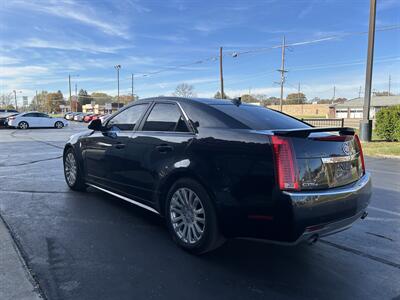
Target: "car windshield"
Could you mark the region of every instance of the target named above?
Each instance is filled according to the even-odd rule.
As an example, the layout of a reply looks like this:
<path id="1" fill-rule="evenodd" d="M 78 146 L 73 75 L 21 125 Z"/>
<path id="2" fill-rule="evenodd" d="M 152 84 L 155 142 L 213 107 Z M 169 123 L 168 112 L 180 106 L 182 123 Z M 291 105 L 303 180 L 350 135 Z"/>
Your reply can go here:
<path id="1" fill-rule="evenodd" d="M 242 104 L 244 105 L 224 104 L 214 104 L 212 106 L 249 127 L 256 130 L 286 129 L 303 128 L 311 127 L 306 124 L 294 118 L 273 110 L 258 106 L 254 105 L 250 105 Z"/>

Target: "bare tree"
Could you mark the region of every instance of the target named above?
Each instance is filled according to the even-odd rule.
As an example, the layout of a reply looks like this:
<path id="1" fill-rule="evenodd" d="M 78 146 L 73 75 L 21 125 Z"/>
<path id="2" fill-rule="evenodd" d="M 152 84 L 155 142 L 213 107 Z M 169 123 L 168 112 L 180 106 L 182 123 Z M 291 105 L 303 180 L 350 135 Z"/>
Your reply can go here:
<path id="1" fill-rule="evenodd" d="M 183 97 L 187 98 L 192 97 L 196 97 L 196 93 L 194 91 L 194 87 L 191 85 L 184 83 L 182 83 L 177 86 L 173 95 L 179 97 Z"/>
<path id="2" fill-rule="evenodd" d="M 13 101 L 13 96 L 10 94 L 7 95 L 3 94 L 0 97 L 0 106 L 4 107 L 5 108 L 11 106 Z"/>

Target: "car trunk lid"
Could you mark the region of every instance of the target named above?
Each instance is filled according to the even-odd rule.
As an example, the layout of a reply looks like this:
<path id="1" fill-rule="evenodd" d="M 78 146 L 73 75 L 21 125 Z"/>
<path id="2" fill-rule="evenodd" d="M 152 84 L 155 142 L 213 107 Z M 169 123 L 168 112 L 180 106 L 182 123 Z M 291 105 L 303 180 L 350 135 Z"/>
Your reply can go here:
<path id="1" fill-rule="evenodd" d="M 332 188 L 346 185 L 358 180 L 365 173 L 361 146 L 357 137 L 352 129 L 346 128 L 301 128 L 303 129 L 285 130 L 274 130 L 271 139 L 274 150 L 277 174 L 281 190 L 312 190 Z M 288 182 L 285 186 L 285 180 Z"/>

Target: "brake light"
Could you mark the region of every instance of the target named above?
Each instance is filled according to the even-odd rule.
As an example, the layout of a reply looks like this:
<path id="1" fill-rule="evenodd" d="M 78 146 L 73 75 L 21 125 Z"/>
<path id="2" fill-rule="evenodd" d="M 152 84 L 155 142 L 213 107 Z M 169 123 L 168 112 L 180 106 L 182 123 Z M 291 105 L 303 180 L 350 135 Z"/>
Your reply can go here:
<path id="1" fill-rule="evenodd" d="M 365 169 L 365 165 L 363 153 L 361 143 L 357 134 L 356 135 L 355 133 L 354 138 L 358 146 L 359 151 L 359 155 L 361 159 L 362 168 L 363 172 L 364 175 L 366 171 Z"/>
<path id="2" fill-rule="evenodd" d="M 280 190 L 299 190 L 300 188 L 298 177 L 298 170 L 296 162 L 295 155 L 290 139 L 278 136 L 271 136 L 271 138 L 275 160 L 276 169 L 279 186 Z"/>
<path id="3" fill-rule="evenodd" d="M 334 142 L 341 141 L 347 141 L 345 140 L 349 137 L 347 135 L 343 135 L 337 136 L 334 135 L 332 136 L 321 137 L 313 138 L 314 140 L 323 141 L 330 141 Z"/>

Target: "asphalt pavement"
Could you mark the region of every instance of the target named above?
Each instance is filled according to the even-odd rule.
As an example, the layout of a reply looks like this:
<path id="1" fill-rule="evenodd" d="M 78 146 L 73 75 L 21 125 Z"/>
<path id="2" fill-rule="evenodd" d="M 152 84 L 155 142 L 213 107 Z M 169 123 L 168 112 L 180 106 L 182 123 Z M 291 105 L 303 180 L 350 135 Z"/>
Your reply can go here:
<path id="1" fill-rule="evenodd" d="M 0 129 L 0 215 L 6 223 L 34 279 L 46 299 L 250 299 L 353 299 L 400 299 L 400 159 L 366 158 L 367 170 L 372 173 L 373 185 L 373 195 L 367 219 L 356 223 L 351 229 L 323 239 L 313 246 L 303 245 L 287 247 L 239 239 L 231 240 L 214 252 L 198 257 L 188 254 L 180 249 L 171 241 L 162 219 L 151 213 L 103 193 L 90 189 L 85 193 L 70 191 L 64 181 L 61 156 L 63 145 L 70 135 L 85 128 L 80 124 L 73 123 L 66 129 L 30 129 L 26 130 Z"/>

